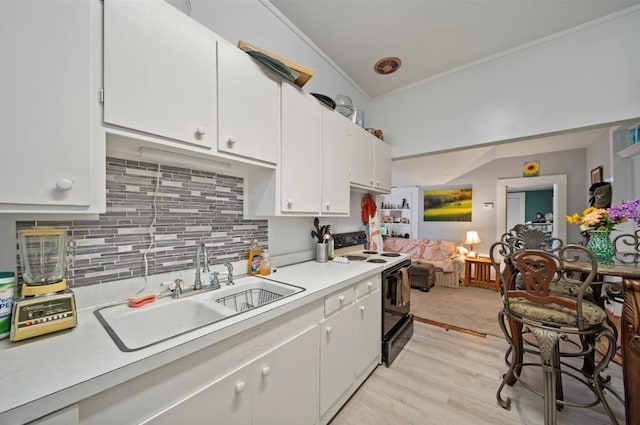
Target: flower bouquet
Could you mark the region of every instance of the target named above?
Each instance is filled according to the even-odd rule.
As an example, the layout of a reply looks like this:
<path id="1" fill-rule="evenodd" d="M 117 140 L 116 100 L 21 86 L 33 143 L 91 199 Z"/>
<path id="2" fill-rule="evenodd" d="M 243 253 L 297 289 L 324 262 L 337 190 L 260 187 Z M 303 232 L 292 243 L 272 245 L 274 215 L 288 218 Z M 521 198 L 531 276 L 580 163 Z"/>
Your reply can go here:
<path id="1" fill-rule="evenodd" d="M 611 232 L 615 225 L 624 221 L 619 217 L 610 217 L 609 209 L 590 207 L 583 211 L 582 216 L 577 213 L 566 217 L 568 223 L 573 224 L 578 224 L 581 231 L 590 231 L 595 230 Z"/>
<path id="2" fill-rule="evenodd" d="M 609 261 L 614 254 L 614 248 L 609 238 L 609 234 L 614 229 L 615 225 L 626 222 L 630 219 L 634 221 L 636 225 L 640 225 L 640 198 L 632 201 L 623 201 L 620 205 L 615 205 L 609 208 L 600 208 L 590 207 L 584 210 L 581 217 L 578 213 L 566 216 L 567 221 L 572 224 L 578 224 L 581 230 L 589 233 L 590 237 L 587 247 L 593 251 L 599 261 L 605 262 Z"/>
<path id="3" fill-rule="evenodd" d="M 609 232 L 613 230 L 615 225 L 632 220 L 640 227 L 640 198 L 632 201 L 624 201 L 618 205 L 615 205 L 609 208 L 600 208 L 590 207 L 584 210 L 581 217 L 578 213 L 565 217 L 570 224 L 579 224 L 582 231 L 600 230 Z"/>

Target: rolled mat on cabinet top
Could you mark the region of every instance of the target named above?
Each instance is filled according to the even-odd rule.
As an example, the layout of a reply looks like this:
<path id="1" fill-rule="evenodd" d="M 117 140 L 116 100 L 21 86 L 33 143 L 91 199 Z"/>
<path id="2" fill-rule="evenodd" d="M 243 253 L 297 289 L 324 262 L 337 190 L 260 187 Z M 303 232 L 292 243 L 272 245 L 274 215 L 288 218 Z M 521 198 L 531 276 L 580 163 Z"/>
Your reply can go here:
<path id="1" fill-rule="evenodd" d="M 247 42 L 239 39 L 238 43 L 238 47 L 245 52 L 250 51 L 256 51 L 275 59 L 299 74 L 295 79 L 293 83 L 299 87 L 303 87 L 314 74 L 314 70 L 308 66 L 297 63 L 284 57 Z"/>

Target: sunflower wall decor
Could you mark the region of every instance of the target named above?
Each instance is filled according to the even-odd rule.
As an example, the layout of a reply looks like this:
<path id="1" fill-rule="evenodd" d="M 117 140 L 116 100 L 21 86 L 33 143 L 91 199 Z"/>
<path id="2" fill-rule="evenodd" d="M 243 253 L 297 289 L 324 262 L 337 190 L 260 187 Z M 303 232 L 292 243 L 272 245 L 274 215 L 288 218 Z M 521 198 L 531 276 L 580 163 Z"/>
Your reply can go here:
<path id="1" fill-rule="evenodd" d="M 528 161 L 524 162 L 523 169 L 523 177 L 534 177 L 539 176 L 540 172 L 540 161 L 538 160 L 530 160 L 532 161 Z"/>

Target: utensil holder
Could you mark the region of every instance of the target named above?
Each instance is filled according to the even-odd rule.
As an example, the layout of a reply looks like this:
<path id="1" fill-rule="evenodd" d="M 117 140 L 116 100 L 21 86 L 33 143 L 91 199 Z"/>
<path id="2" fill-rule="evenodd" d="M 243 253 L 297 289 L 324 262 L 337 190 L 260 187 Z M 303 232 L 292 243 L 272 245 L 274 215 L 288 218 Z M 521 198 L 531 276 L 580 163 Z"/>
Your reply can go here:
<path id="1" fill-rule="evenodd" d="M 325 243 L 320 243 L 316 244 L 316 261 L 319 262 L 323 263 L 328 261 L 328 245 Z"/>

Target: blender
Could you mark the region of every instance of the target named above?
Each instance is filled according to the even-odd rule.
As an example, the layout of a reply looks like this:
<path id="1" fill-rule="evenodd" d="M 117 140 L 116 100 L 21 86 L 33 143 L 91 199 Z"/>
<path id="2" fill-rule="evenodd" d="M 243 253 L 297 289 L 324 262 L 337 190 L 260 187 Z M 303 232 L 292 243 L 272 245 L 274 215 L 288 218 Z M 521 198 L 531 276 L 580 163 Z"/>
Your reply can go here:
<path id="1" fill-rule="evenodd" d="M 18 230 L 18 240 L 23 283 L 17 286 L 17 299 L 13 306 L 11 330 L 10 337 L 13 342 L 74 327 L 77 323 L 77 317 L 73 292 L 68 288 L 65 273 L 70 261 L 68 250 L 70 243 L 65 229 L 53 228 L 33 228 Z"/>

